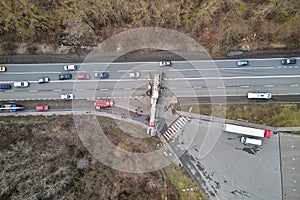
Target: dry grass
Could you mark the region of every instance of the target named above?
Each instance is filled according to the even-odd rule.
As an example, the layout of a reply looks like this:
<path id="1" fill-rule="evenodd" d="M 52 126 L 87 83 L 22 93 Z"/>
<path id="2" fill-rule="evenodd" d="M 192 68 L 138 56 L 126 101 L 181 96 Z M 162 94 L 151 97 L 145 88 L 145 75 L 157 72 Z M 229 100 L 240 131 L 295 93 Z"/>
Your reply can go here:
<path id="1" fill-rule="evenodd" d="M 205 196 L 202 194 L 199 188 L 187 173 L 182 167 L 178 167 L 174 165 L 169 165 L 169 166 L 165 168 L 166 175 L 167 175 L 169 180 L 174 186 L 177 190 L 179 197 L 181 200 L 190 199 L 190 200 L 197 199 L 206 200 Z"/>
<path id="2" fill-rule="evenodd" d="M 39 116 L 35 117 L 0 117 L 0 155 L 1 159 L 0 172 L 0 199 L 161 199 L 162 194 L 161 175 L 157 172 L 138 174 L 133 174 L 120 172 L 103 165 L 97 161 L 90 155 L 82 144 L 75 131 L 73 118 L 69 116 L 46 117 Z M 107 135 L 114 135 L 123 134 L 115 128 L 113 129 L 108 129 Z M 148 148 L 148 145 L 139 140 L 140 147 L 135 147 L 136 150 Z M 111 121 L 106 118 L 100 118 L 99 122 L 107 124 Z M 127 148 L 131 141 L 128 139 L 127 143 L 123 143 L 123 147 Z M 170 190 L 173 197 L 175 190 Z"/>
<path id="3" fill-rule="evenodd" d="M 300 126 L 300 104 L 287 104 L 273 103 L 271 104 L 234 104 L 236 105 L 231 104 L 227 105 L 226 110 L 226 118 L 235 120 L 239 119 L 244 120 L 248 120 L 249 122 L 279 127 L 284 126 Z M 211 105 L 181 105 L 182 111 L 189 111 L 191 108 L 191 112 L 196 113 L 207 115 L 211 115 Z"/>
<path id="4" fill-rule="evenodd" d="M 18 52 L 11 44 L 29 41 L 39 43 L 53 44 L 57 47 L 61 44 L 79 47 L 95 45 L 114 34 L 130 28 L 153 26 L 174 29 L 187 33 L 215 54 L 231 49 L 253 50 L 254 49 L 273 48 L 274 46 L 294 48 L 299 47 L 300 13 L 300 4 L 298 0 L 279 0 L 271 1 L 253 0 L 249 1 L 237 0 L 226 0 L 182 1 L 176 0 L 172 1 L 164 0 L 143 1 L 135 0 L 131 1 L 121 0 L 40 0 L 22 0 L 18 1 L 2 0 L 0 4 L 0 28 L 2 48 L 2 53 L 12 54 Z M 39 52 L 36 46 L 30 46 L 29 51 Z"/>

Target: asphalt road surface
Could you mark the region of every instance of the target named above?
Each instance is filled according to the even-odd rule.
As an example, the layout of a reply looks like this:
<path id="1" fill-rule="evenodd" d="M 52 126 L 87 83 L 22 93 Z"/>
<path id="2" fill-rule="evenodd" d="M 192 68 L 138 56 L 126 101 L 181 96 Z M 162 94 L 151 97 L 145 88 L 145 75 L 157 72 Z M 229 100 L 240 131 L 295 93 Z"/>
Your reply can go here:
<path id="1" fill-rule="evenodd" d="M 278 135 L 274 135 L 269 139 L 263 139 L 263 146 L 249 145 L 244 145 L 239 141 L 241 136 L 238 134 L 229 133 L 218 130 L 218 123 L 214 122 L 201 121 L 197 119 L 192 119 L 177 136 L 177 140 L 171 145 L 179 151 L 184 152 L 182 160 L 188 160 L 191 162 L 183 162 L 186 168 L 191 168 L 193 178 L 197 180 L 200 173 L 202 182 L 201 184 L 206 190 L 209 195 L 210 199 L 225 199 L 238 200 L 242 199 L 249 200 L 282 200 L 279 142 Z"/>
<path id="2" fill-rule="evenodd" d="M 70 80 L 58 80 L 58 75 L 62 73 L 67 73 L 63 69 L 64 63 L 46 64 L 6 64 L 7 72 L 0 73 L 0 84 L 7 83 L 11 84 L 16 81 L 26 80 L 30 82 L 29 88 L 14 88 L 11 90 L 2 90 L 0 93 L 0 99 L 6 100 L 15 99 L 58 99 L 62 93 L 73 93 L 77 99 L 92 98 L 102 98 L 143 96 L 147 90 L 148 74 L 163 73 L 162 88 L 162 96 L 189 97 L 199 96 L 203 97 L 216 96 L 244 96 L 249 92 L 269 92 L 275 95 L 291 95 L 300 94 L 300 66 L 296 65 L 286 66 L 280 65 L 280 58 L 271 58 L 269 59 L 249 59 L 251 65 L 243 67 L 237 67 L 236 60 L 215 60 L 214 62 L 205 60 L 187 62 L 183 61 L 175 61 L 171 67 L 159 67 L 157 62 L 138 62 L 116 63 L 111 64 L 107 63 L 86 63 L 80 64 L 80 70 L 72 72 L 74 78 Z M 110 78 L 101 80 L 94 78 L 93 73 L 104 71 L 109 72 Z M 77 80 L 77 74 L 85 74 L 87 73 L 91 75 L 91 80 Z M 140 77 L 137 79 L 129 79 L 129 72 L 136 71 L 140 72 Z M 51 79 L 50 83 L 42 84 L 38 84 L 37 81 L 41 77 L 48 77 Z"/>

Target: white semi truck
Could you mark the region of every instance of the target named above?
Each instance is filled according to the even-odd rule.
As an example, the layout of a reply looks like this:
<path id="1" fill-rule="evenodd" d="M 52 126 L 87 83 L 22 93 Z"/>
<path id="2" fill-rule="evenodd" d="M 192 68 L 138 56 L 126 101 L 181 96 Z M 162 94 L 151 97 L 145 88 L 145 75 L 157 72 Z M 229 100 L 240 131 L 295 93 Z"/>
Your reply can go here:
<path id="1" fill-rule="evenodd" d="M 223 130 L 227 132 L 235 133 L 245 135 L 261 138 L 270 138 L 271 134 L 271 131 L 269 130 L 260 129 L 248 127 L 241 126 L 230 124 L 224 124 Z"/>

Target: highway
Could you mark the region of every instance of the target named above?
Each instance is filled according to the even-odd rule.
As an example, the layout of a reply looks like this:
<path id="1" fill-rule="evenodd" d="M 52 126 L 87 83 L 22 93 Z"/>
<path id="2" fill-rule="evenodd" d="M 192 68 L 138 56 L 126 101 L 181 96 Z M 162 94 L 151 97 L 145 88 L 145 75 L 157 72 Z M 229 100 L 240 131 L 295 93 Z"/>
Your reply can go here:
<path id="1" fill-rule="evenodd" d="M 249 92 L 269 92 L 275 95 L 291 95 L 300 94 L 300 66 L 296 65 L 285 66 L 281 65 L 280 58 L 269 58 L 267 59 L 249 59 L 251 65 L 242 67 L 236 67 L 236 60 L 214 60 L 214 62 L 207 60 L 197 60 L 188 62 L 182 61 L 174 61 L 172 67 L 159 67 L 157 62 L 141 62 L 105 63 L 86 63 L 80 64 L 80 70 L 71 72 L 74 77 L 70 80 L 58 80 L 58 75 L 62 73 L 69 73 L 62 70 L 65 63 L 45 64 L 12 64 L 2 65 L 7 67 L 7 72 L 0 73 L 0 84 L 7 83 L 11 84 L 15 81 L 29 81 L 31 85 L 27 88 L 12 88 L 12 90 L 2 90 L 0 93 L 0 99 L 4 100 L 39 99 L 58 99 L 62 93 L 73 93 L 76 99 L 113 98 L 131 98 L 144 96 L 147 88 L 147 74 L 162 73 L 163 75 L 162 85 L 163 89 L 162 94 L 169 97 L 222 96 L 244 96 Z M 97 79 L 92 75 L 96 72 L 102 72 L 104 71 L 109 72 L 110 77 L 107 79 Z M 86 73 L 91 75 L 91 80 L 77 80 L 77 74 Z M 140 79 L 129 79 L 128 72 L 136 71 L 140 72 Z M 39 77 L 49 77 L 51 81 L 45 84 L 38 84 L 37 81 Z"/>

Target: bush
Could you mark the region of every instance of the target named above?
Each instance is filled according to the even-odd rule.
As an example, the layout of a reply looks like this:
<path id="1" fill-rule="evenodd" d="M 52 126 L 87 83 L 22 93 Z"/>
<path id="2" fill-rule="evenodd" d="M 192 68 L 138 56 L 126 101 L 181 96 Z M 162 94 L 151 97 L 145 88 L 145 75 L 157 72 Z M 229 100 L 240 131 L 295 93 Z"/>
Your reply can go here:
<path id="1" fill-rule="evenodd" d="M 37 54 L 37 52 L 38 48 L 35 46 L 31 46 L 27 48 L 27 53 L 29 54 L 33 54 L 31 55 Z"/>
<path id="2" fill-rule="evenodd" d="M 8 43 L 4 43 L 3 45 L 2 43 L 2 48 L 5 53 L 3 54 L 8 55 L 12 55 L 16 54 L 18 46 L 16 44 Z"/>

